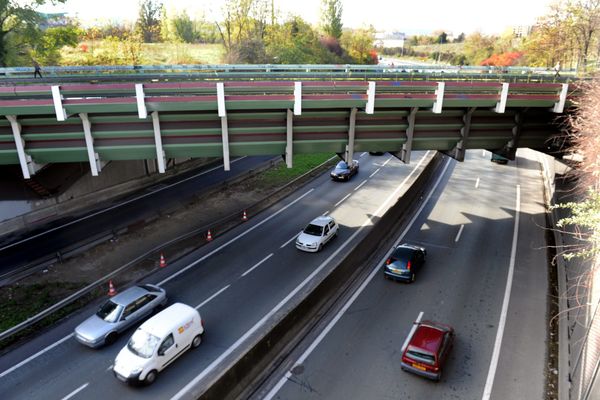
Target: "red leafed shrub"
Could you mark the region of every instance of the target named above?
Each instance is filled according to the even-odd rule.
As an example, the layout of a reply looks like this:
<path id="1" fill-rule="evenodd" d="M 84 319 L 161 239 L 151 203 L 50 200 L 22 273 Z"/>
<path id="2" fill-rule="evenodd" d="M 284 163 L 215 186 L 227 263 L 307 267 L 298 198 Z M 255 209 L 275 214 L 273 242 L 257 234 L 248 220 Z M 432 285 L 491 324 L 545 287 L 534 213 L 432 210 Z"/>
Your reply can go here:
<path id="1" fill-rule="evenodd" d="M 85 53 L 88 51 L 88 45 L 85 43 L 81 43 L 80 46 L 79 45 L 81 51 Z"/>
<path id="2" fill-rule="evenodd" d="M 493 54 L 479 65 L 486 66 L 512 66 L 516 64 L 523 55 L 525 53 L 516 51 L 514 52 L 507 52 L 500 54 Z"/>

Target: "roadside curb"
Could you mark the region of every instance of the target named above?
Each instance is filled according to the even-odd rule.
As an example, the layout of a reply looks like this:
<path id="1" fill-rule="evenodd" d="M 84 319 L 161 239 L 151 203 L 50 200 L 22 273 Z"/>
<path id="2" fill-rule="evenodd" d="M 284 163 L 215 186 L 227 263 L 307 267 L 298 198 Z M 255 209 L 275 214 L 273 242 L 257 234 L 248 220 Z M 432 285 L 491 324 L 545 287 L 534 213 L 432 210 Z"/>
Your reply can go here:
<path id="1" fill-rule="evenodd" d="M 558 400 L 569 400 L 571 383 L 570 372 L 570 337 L 568 331 L 568 321 L 569 317 L 567 300 L 566 296 L 567 292 L 567 277 L 565 261 L 561 256 L 555 257 L 558 286 L 558 295 L 559 315 L 557 316 L 558 326 Z M 556 223 L 559 218 L 556 211 L 550 209 L 553 204 L 556 204 L 556 195 L 554 181 L 556 175 L 556 171 L 548 165 L 546 155 L 539 156 L 542 169 L 544 188 L 545 205 L 547 212 L 547 217 L 554 240 L 556 249 L 562 248 L 564 244 L 562 239 L 562 235 L 555 229 Z"/>

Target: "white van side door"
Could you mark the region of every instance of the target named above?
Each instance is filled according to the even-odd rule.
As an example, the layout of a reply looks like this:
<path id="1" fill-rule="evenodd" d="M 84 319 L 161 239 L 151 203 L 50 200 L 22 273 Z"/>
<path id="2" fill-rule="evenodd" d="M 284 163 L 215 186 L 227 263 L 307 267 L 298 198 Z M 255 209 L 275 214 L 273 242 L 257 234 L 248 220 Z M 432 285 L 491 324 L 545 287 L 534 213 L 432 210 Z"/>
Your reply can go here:
<path id="1" fill-rule="evenodd" d="M 175 343 L 174 338 L 172 333 L 166 337 L 160 345 L 157 352 L 157 364 L 160 370 L 164 369 L 167 366 L 173 361 L 174 361 L 181 352 L 185 350 L 185 348 L 181 348 Z"/>

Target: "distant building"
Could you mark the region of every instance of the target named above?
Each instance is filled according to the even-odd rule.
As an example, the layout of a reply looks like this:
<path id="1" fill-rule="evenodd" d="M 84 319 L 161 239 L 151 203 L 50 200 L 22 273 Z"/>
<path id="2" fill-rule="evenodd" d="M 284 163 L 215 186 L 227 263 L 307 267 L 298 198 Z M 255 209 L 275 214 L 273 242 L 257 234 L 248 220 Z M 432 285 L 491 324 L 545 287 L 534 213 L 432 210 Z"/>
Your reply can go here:
<path id="1" fill-rule="evenodd" d="M 406 37 L 405 33 L 401 32 L 377 32 L 375 35 L 375 40 L 374 44 L 376 47 L 391 48 L 403 48 Z"/>
<path id="2" fill-rule="evenodd" d="M 513 26 L 513 36 L 516 38 L 524 38 L 530 35 L 532 31 L 532 26 L 528 25 L 522 25 L 520 26 Z"/>
<path id="3" fill-rule="evenodd" d="M 42 30 L 53 27 L 62 27 L 67 26 L 71 22 L 71 18 L 67 16 L 67 13 L 44 13 L 38 12 L 38 14 L 42 20 L 39 25 Z"/>

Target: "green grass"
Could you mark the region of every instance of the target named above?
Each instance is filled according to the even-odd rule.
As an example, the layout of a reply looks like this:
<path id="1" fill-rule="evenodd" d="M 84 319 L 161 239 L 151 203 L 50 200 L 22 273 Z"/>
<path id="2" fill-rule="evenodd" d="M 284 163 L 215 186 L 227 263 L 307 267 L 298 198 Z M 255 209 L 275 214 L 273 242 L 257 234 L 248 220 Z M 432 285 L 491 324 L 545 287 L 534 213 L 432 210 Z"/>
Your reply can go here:
<path id="1" fill-rule="evenodd" d="M 4 291 L 2 298 L 2 313 L 0 313 L 0 331 L 3 331 L 23 321 L 42 310 L 56 303 L 56 297 L 61 298 L 84 286 L 83 284 L 67 283 L 49 283 L 39 284 L 23 285 L 15 287 L 11 286 Z"/>
<path id="2" fill-rule="evenodd" d="M 258 178 L 258 183 L 265 186 L 274 185 L 272 186 L 282 185 L 307 172 L 311 169 L 323 163 L 334 155 L 330 153 L 318 153 L 314 154 L 304 154 L 294 155 L 293 160 L 293 168 L 287 168 L 285 162 L 281 163 L 275 167 L 268 170 L 261 174 Z M 337 159 L 332 162 L 333 164 Z"/>
<path id="3" fill-rule="evenodd" d="M 220 44 L 197 44 L 175 43 L 144 43 L 141 48 L 139 65 L 189 64 L 222 64 L 224 55 L 224 47 Z M 132 64 L 122 44 L 114 41 L 81 42 L 77 48 L 66 47 L 61 50 L 61 65 L 128 65 Z"/>

